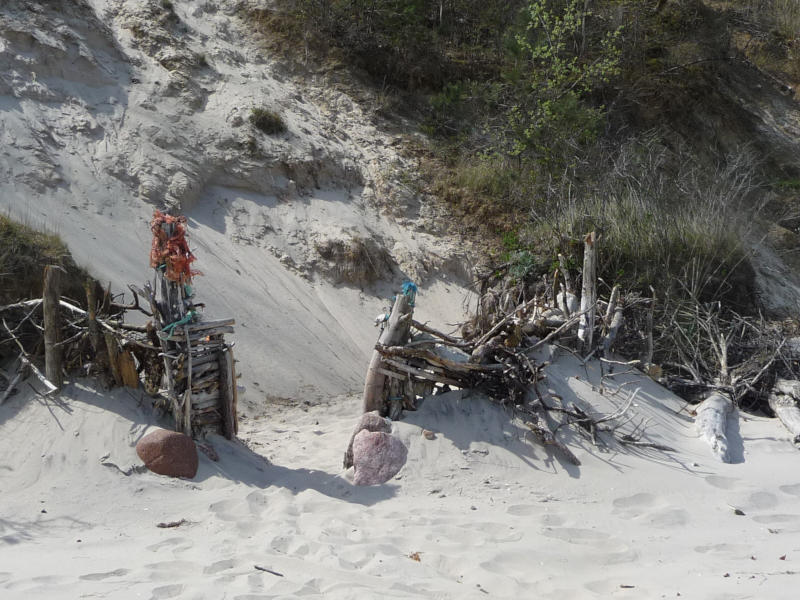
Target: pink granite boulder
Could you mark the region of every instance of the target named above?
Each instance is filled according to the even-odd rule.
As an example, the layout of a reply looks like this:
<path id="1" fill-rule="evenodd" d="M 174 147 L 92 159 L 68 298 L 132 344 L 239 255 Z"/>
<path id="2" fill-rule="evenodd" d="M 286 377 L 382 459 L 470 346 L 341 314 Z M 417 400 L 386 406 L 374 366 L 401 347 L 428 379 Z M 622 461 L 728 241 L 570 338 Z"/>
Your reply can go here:
<path id="1" fill-rule="evenodd" d="M 407 459 L 407 447 L 398 439 L 385 432 L 374 432 L 363 430 L 356 435 L 353 443 L 354 483 L 358 485 L 374 485 L 384 483 L 396 475 L 404 465 Z"/>
<path id="2" fill-rule="evenodd" d="M 371 411 L 362 415 L 352 434 L 346 451 L 344 456 L 343 467 L 346 469 L 353 466 L 353 446 L 354 440 L 357 434 L 364 430 L 372 432 L 380 432 L 391 433 L 391 421 L 379 415 L 378 411 Z"/>
<path id="3" fill-rule="evenodd" d="M 160 429 L 145 435 L 136 445 L 136 452 L 148 469 L 158 474 L 174 477 L 192 478 L 196 475 L 199 461 L 195 443 L 190 437 L 182 433 Z"/>

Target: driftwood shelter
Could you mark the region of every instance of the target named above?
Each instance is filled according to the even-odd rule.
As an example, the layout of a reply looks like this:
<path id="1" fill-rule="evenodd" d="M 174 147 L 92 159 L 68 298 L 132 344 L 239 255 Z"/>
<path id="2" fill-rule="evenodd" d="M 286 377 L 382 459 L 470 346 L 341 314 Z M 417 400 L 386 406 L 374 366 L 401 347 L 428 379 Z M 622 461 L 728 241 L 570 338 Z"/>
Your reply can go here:
<path id="1" fill-rule="evenodd" d="M 151 225 L 153 236 L 150 261 L 154 277 L 141 288 L 128 285 L 134 300 L 129 304 L 118 302 L 109 288 L 103 289 L 94 280 L 86 283 L 86 308 L 60 295 L 60 268 L 45 267 L 43 297 L 0 307 L 3 328 L 0 332 L 0 351 L 7 353 L 12 345 L 17 355 L 0 396 L 1 405 L 29 373 L 39 381 L 37 392 L 46 395 L 55 393 L 63 383 L 63 374 L 68 371 L 97 376 L 109 384 L 136 388 L 141 385 L 153 398 L 156 406 L 172 414 L 176 430 L 194 437 L 216 431 L 231 439 L 237 432 L 237 387 L 233 344 L 224 335 L 233 333 L 234 319 L 209 320 L 204 318 L 192 287 L 192 277 L 199 273 L 190 269 L 194 259 L 185 238 L 185 217 L 168 215 L 156 210 Z M 150 318 L 145 326 L 126 323 L 126 313 L 139 311 Z M 35 359 L 44 349 L 45 373 L 36 368 Z M 147 306 L 140 306 L 140 298 L 146 299 Z"/>
<path id="2" fill-rule="evenodd" d="M 460 335 L 443 333 L 413 319 L 417 288 L 408 282 L 394 299 L 392 311 L 383 320 L 383 327 L 367 371 L 363 397 L 363 410 L 398 419 L 405 408 L 413 410 L 418 399 L 453 387 L 475 389 L 513 410 L 530 429 L 535 439 L 559 452 L 568 462 L 579 464 L 578 459 L 564 443 L 559 428 L 568 425 L 591 440 L 593 445 L 616 444 L 671 451 L 667 446 L 651 442 L 643 436 L 646 423 L 631 428 L 637 389 L 630 393 L 618 409 L 608 414 L 590 414 L 579 406 L 562 404 L 556 396 L 547 397 L 538 383 L 545 378 L 544 365 L 536 362 L 536 350 L 549 343 L 575 355 L 582 363 L 596 360 L 605 379 L 624 372 L 641 371 L 676 392 L 688 387 L 697 393 L 692 399 L 701 402 L 693 412 L 698 435 L 707 440 L 713 453 L 723 462 L 729 462 L 726 433 L 728 415 L 732 415 L 745 395 L 767 399 L 769 408 L 784 424 L 800 448 L 800 384 L 797 376 L 782 380 L 780 373 L 796 374 L 800 351 L 788 353 L 786 339 L 766 339 L 763 328 L 734 314 L 727 321 L 700 303 L 686 308 L 695 336 L 675 339 L 687 360 L 676 367 L 681 375 L 665 375 L 664 368 L 676 366 L 654 364 L 654 308 L 657 300 L 624 293 L 614 285 L 606 300 L 598 296 L 597 264 L 600 235 L 590 231 L 583 239 L 583 267 L 578 276 L 571 272 L 562 256 L 552 278 L 533 288 L 507 279 L 482 290 L 475 315 L 460 327 Z M 620 341 L 636 341 L 637 356 L 611 354 Z M 350 448 L 345 455 L 345 467 L 350 466 L 352 459 Z M 708 363 L 702 372 L 695 366 L 704 359 Z M 690 372 L 694 377 L 687 381 L 682 373 Z M 561 424 L 553 428 L 556 414 Z"/>

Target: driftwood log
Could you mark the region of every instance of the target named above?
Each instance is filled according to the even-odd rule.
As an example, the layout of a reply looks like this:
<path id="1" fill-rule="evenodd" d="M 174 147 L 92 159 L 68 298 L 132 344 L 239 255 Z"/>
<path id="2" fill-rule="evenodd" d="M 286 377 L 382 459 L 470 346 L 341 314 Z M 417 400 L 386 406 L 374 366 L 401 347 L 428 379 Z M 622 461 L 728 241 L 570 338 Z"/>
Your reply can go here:
<path id="1" fill-rule="evenodd" d="M 368 368 L 364 387 L 362 412 L 367 413 L 376 410 L 383 414 L 387 411 L 387 389 L 389 382 L 386 375 L 381 354 L 376 350 L 373 354 Z M 382 346 L 394 346 L 406 344 L 410 335 L 410 329 L 413 312 L 409 299 L 405 294 L 398 294 L 395 301 L 387 323 L 379 338 L 378 343 Z"/>
<path id="2" fill-rule="evenodd" d="M 730 459 L 728 450 L 727 427 L 728 416 L 733 410 L 733 404 L 730 398 L 721 393 L 713 393 L 696 408 L 696 415 L 695 423 L 698 433 L 709 445 L 712 451 L 722 462 L 729 463 Z"/>
<path id="3" fill-rule="evenodd" d="M 800 448 L 800 407 L 797 405 L 800 400 L 800 381 L 795 381 L 782 379 L 778 379 L 776 382 L 772 392 L 769 396 L 768 401 L 770 407 L 792 436 L 792 440 L 795 445 Z"/>

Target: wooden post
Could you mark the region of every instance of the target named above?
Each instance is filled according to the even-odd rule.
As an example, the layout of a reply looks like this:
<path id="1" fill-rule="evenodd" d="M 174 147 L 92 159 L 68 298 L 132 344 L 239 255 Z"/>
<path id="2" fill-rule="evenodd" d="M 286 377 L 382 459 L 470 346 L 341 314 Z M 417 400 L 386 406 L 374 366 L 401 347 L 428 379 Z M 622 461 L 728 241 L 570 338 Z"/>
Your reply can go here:
<path id="1" fill-rule="evenodd" d="M 395 301 L 390 317 L 385 328 L 381 334 L 378 343 L 387 346 L 403 345 L 407 340 L 410 331 L 412 308 L 409 303 L 408 298 L 405 294 L 398 294 Z M 382 366 L 382 358 L 378 352 L 374 351 L 367 373 L 365 384 L 363 400 L 363 412 L 378 410 L 382 412 L 386 410 L 386 395 L 385 390 L 386 376 L 381 372 Z"/>
<path id="2" fill-rule="evenodd" d="M 593 231 L 586 235 L 584 239 L 585 244 L 582 280 L 582 290 L 580 308 L 581 316 L 578 333 L 578 337 L 584 352 L 590 352 L 592 346 L 597 298 L 596 297 L 596 233 Z"/>
<path id="3" fill-rule="evenodd" d="M 220 405 L 222 421 L 222 431 L 224 436 L 228 439 L 232 439 L 238 431 L 237 405 L 236 390 L 236 379 L 233 355 L 231 347 L 219 352 L 219 379 Z"/>
<path id="4" fill-rule="evenodd" d="M 60 273 L 62 269 L 56 265 L 46 265 L 44 271 L 43 308 L 44 320 L 45 371 L 47 379 L 57 388 L 61 388 L 63 384 L 62 369 L 62 349 L 58 344 L 60 340 Z"/>

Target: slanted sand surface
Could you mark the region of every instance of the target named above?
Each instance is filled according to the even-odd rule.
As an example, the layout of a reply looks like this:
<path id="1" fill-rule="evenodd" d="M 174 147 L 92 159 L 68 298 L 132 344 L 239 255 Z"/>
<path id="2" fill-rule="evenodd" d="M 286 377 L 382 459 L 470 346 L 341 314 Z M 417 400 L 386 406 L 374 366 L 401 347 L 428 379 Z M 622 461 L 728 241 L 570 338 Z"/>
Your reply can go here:
<path id="1" fill-rule="evenodd" d="M 265 417 L 243 421 L 238 442 L 211 437 L 219 462 L 201 456 L 200 471 L 194 480 L 174 480 L 138 470 L 134 444 L 158 421 L 139 392 L 119 390 L 101 395 L 85 382 L 71 383 L 58 399 L 44 400 L 27 390 L 0 407 L 0 490 L 0 598 L 21 598 L 485 598 L 795 598 L 800 546 L 800 475 L 797 452 L 777 421 L 741 416 L 738 434 L 731 437 L 735 464 L 720 464 L 698 438 L 684 404 L 654 383 L 628 375 L 606 380 L 601 396 L 596 364 L 583 369 L 571 356 L 555 356 L 545 386 L 566 402 L 608 413 L 626 400 L 629 389 L 642 387 L 630 414 L 648 420 L 647 440 L 673 446 L 676 452 L 628 449 L 614 444 L 602 449 L 563 429 L 560 433 L 583 463 L 572 467 L 527 438 L 525 427 L 499 406 L 459 391 L 431 398 L 392 427 L 409 449 L 409 461 L 396 478 L 381 486 L 359 488 L 350 484 L 351 472 L 341 472 L 341 458 L 360 409 L 356 396 L 333 398 L 329 403 L 276 408 Z M 175 528 L 159 528 L 157 524 L 187 520 Z M 422 435 L 423 428 L 437 433 L 432 441 Z"/>

